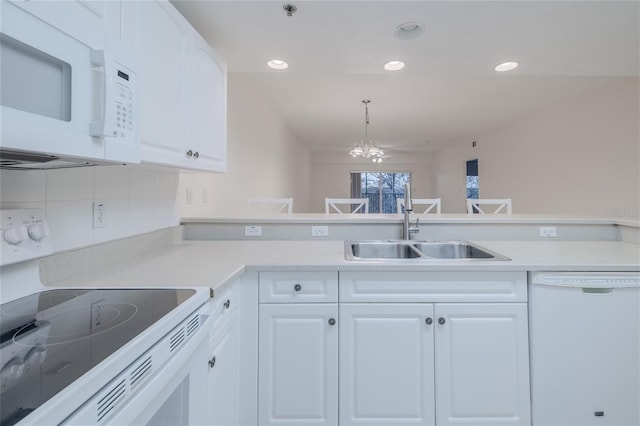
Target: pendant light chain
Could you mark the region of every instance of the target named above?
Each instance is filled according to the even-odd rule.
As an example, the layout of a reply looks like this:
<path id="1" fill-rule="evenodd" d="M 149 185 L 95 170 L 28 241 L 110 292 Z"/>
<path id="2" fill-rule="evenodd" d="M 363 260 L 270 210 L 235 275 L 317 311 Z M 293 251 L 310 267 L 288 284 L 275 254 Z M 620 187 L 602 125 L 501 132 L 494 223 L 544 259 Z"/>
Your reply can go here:
<path id="1" fill-rule="evenodd" d="M 365 140 L 368 140 L 368 125 L 370 124 L 368 108 L 369 100 L 365 100 L 361 101 L 365 104 Z"/>

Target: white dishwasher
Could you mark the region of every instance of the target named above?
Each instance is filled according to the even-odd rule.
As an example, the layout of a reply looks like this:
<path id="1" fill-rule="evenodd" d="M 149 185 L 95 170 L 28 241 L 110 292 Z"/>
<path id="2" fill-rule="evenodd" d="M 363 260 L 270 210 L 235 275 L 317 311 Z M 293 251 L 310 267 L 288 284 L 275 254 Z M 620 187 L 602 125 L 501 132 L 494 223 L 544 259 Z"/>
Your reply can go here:
<path id="1" fill-rule="evenodd" d="M 529 308 L 532 421 L 533 426 L 589 426 L 640 425 L 640 272 L 536 272 L 529 275 Z"/>

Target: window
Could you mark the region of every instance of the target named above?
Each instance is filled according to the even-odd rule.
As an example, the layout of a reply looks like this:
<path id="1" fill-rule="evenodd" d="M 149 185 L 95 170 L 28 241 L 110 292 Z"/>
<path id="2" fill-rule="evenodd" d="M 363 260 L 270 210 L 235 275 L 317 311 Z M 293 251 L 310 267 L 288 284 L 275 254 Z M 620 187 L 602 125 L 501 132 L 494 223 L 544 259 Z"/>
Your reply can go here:
<path id="1" fill-rule="evenodd" d="M 404 190 L 405 184 L 410 183 L 411 174 L 408 172 L 351 172 L 351 198 L 369 198 L 369 213 L 387 213 L 391 214 L 396 213 L 396 198 L 404 198 Z"/>
<path id="2" fill-rule="evenodd" d="M 479 189 L 478 166 L 478 159 L 467 161 L 466 166 L 466 186 L 467 198 L 474 199 L 479 199 Z"/>

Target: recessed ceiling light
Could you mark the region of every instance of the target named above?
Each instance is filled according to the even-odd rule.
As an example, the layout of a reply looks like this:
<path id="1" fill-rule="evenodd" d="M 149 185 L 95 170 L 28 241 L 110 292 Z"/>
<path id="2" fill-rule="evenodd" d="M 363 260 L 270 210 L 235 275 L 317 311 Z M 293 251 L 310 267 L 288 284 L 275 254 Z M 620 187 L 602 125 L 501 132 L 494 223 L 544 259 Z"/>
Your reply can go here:
<path id="1" fill-rule="evenodd" d="M 505 62 L 500 64 L 495 67 L 495 71 L 502 72 L 510 71 L 518 67 L 518 62 L 515 62 L 511 61 L 509 62 Z"/>
<path id="2" fill-rule="evenodd" d="M 393 60 L 388 62 L 384 64 L 384 69 L 390 71 L 397 71 L 402 69 L 405 67 L 405 63 L 401 61 L 397 60 Z"/>
<path id="3" fill-rule="evenodd" d="M 407 40 L 416 38 L 423 33 L 424 29 L 421 25 L 415 22 L 407 22 L 409 23 L 404 23 L 395 28 L 394 33 L 395 37 L 403 40 Z"/>
<path id="4" fill-rule="evenodd" d="M 267 62 L 267 64 L 270 68 L 279 70 L 283 70 L 288 68 L 288 63 L 282 60 L 276 59 L 272 59 Z"/>

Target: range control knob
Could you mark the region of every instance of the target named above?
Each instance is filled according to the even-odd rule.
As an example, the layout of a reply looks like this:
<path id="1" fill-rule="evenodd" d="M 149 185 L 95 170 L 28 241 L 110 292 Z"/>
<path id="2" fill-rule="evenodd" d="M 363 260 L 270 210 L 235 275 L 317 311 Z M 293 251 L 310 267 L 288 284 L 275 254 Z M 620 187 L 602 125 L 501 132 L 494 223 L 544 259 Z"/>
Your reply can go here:
<path id="1" fill-rule="evenodd" d="M 25 363 L 31 366 L 42 364 L 46 358 L 47 350 L 43 347 L 39 345 L 36 345 L 29 351 L 25 357 Z"/>
<path id="2" fill-rule="evenodd" d="M 0 378 L 8 380 L 15 380 L 21 377 L 24 371 L 25 367 L 24 363 L 19 357 L 14 357 L 5 364 L 0 371 Z"/>
<path id="3" fill-rule="evenodd" d="M 19 244 L 28 237 L 25 226 L 22 225 L 18 226 L 11 226 L 4 230 L 3 237 L 8 244 L 15 245 Z"/>
<path id="4" fill-rule="evenodd" d="M 40 241 L 49 235 L 49 229 L 46 223 L 42 222 L 37 223 L 33 224 L 28 227 L 28 235 L 32 240 L 36 241 Z"/>

